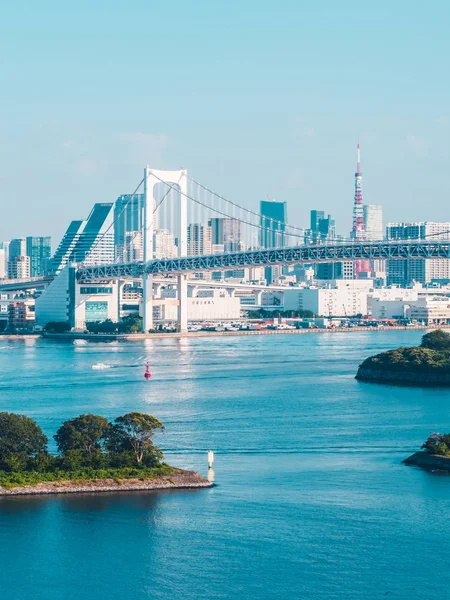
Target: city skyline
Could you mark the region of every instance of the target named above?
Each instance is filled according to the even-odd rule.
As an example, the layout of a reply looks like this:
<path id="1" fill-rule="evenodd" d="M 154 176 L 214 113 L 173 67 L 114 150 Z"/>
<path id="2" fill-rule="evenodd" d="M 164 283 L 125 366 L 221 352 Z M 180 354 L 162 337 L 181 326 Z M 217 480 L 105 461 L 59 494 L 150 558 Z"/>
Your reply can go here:
<path id="1" fill-rule="evenodd" d="M 24 207 L 0 223 L 0 239 L 45 233 L 59 240 L 76 207 L 83 216 L 95 202 L 112 202 L 120 194 L 133 192 L 143 166 L 172 169 L 184 164 L 195 177 L 239 203 L 252 206 L 267 194 L 290 204 L 290 222 L 306 226 L 309 210 L 319 204 L 327 213 L 339 215 L 337 230 L 346 231 L 351 218 L 352 179 L 354 147 L 359 135 L 364 148 L 365 202 L 386 206 L 386 220 L 447 220 L 445 205 L 450 192 L 450 177 L 446 168 L 450 158 L 449 84 L 443 74 L 450 49 L 445 27 L 450 7 L 441 2 L 438 21 L 433 10 L 383 2 L 355 9 L 354 2 L 326 2 L 316 7 L 287 2 L 281 12 L 249 1 L 244 7 L 229 2 L 227 12 L 200 2 L 188 9 L 175 1 L 174 10 L 161 6 L 151 8 L 139 0 L 132 9 L 114 6 L 105 14 L 97 7 L 89 7 L 89 28 L 81 16 L 87 5 L 83 0 L 68 20 L 46 2 L 23 11 L 11 4 L 5 8 L 2 43 L 9 60 L 4 72 L 4 94 L 0 100 L 3 119 L 0 128 L 0 149 L 3 167 L 0 180 L 0 211 L 19 204 Z M 167 44 L 167 31 L 156 26 L 150 37 L 145 24 L 149 19 L 157 23 L 170 18 L 172 32 L 187 51 L 182 60 L 197 67 L 184 68 L 175 45 Z M 150 77 L 145 77 L 148 56 L 156 56 Z M 154 85 L 172 72 L 179 76 L 162 85 Z M 228 33 L 231 20 L 237 39 L 231 43 Z M 83 44 L 74 57 L 72 49 L 81 37 Z M 105 55 L 115 69 L 102 69 Z M 129 94 L 130 85 L 139 86 L 140 94 Z M 411 39 L 423 39 L 423 44 L 410 44 Z M 84 94 L 88 84 L 96 94 Z M 45 31 L 46 45 L 38 43 Z M 235 10 L 241 18 L 230 19 Z"/>

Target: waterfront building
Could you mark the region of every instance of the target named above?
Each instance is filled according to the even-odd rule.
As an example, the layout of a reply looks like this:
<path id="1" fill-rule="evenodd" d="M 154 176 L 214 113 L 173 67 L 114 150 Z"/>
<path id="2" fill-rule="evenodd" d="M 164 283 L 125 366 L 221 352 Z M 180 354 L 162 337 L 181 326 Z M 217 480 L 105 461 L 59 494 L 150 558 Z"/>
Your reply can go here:
<path id="1" fill-rule="evenodd" d="M 26 254 L 30 259 L 30 277 L 38 277 L 47 274 L 51 255 L 51 238 L 47 236 L 45 237 L 32 237 L 30 236 L 26 238 Z"/>
<path id="2" fill-rule="evenodd" d="M 54 274 L 60 273 L 69 262 L 83 263 L 87 265 L 104 264 L 110 264 L 114 262 L 113 203 L 96 203 L 88 217 L 85 221 L 72 221 L 62 239 L 50 263 L 50 271 Z"/>
<path id="3" fill-rule="evenodd" d="M 411 319 L 427 325 L 442 325 L 450 322 L 450 298 L 423 296 L 409 306 L 406 311 L 406 316 Z"/>
<path id="4" fill-rule="evenodd" d="M 347 317 L 367 314 L 367 301 L 368 295 L 374 283 L 370 280 L 361 279 L 352 281 L 338 280 L 332 281 L 325 287 L 291 288 L 287 288 L 284 292 L 284 310 L 308 310 L 312 311 L 314 315 L 324 317 L 334 316 Z"/>
<path id="5" fill-rule="evenodd" d="M 387 285 L 411 286 L 415 282 L 426 284 L 431 282 L 446 283 L 450 281 L 450 259 L 400 259 L 398 260 L 386 260 Z M 386 236 L 388 240 L 423 240 L 428 239 L 432 241 L 445 240 L 450 240 L 450 222 L 402 222 L 400 223 L 388 223 L 386 229 Z"/>
<path id="6" fill-rule="evenodd" d="M 224 289 L 204 289 L 200 290 L 190 289 L 187 301 L 187 312 L 189 321 L 203 321 L 234 320 L 240 318 L 241 305 L 239 298 L 230 296 Z M 154 299 L 154 313 L 153 311 L 154 322 L 172 322 L 177 320 L 178 302 L 176 299 L 176 286 L 170 286 L 161 292 L 161 298 Z"/>
<path id="7" fill-rule="evenodd" d="M 35 321 L 34 300 L 32 299 L 24 299 L 10 302 L 8 306 L 8 324 L 7 326 L 9 330 L 25 329 L 29 329 L 33 326 Z"/>
<path id="8" fill-rule="evenodd" d="M 109 282 L 105 284 L 84 284 L 76 282 L 76 267 L 72 264 L 68 264 L 52 281 L 41 296 L 36 299 L 36 323 L 41 326 L 45 326 L 49 322 L 53 321 L 69 323 L 71 327 L 75 327 L 79 329 L 84 329 L 87 323 L 110 319 L 114 321 L 118 321 L 118 295 L 116 282 Z"/>

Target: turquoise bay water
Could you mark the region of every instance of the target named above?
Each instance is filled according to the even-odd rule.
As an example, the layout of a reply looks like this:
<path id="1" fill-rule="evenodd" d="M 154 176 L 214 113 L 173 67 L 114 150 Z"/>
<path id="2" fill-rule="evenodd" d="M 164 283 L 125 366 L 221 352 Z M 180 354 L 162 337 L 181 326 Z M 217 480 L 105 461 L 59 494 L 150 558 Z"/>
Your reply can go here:
<path id="1" fill-rule="evenodd" d="M 124 344 L 0 341 L 0 410 L 22 412 L 34 417 L 50 437 L 64 419 L 89 411 L 112 418 L 132 410 L 151 412 L 166 424 L 166 432 L 157 439 L 170 463 L 206 473 L 206 450 L 215 449 L 216 487 L 210 490 L 40 498 L 0 499 L 0 597 L 8 600 L 223 599 L 288 599 L 333 600 L 390 598 L 435 600 L 447 597 L 450 586 L 450 476 L 431 474 L 401 464 L 401 460 L 416 450 L 431 431 L 450 431 L 450 391 L 387 386 L 358 382 L 353 378 L 358 364 L 369 354 L 401 345 L 412 345 L 420 341 L 420 332 L 388 332 L 151 340 L 144 343 Z M 145 357 L 150 358 L 153 376 L 150 383 L 143 379 Z M 116 364 L 119 368 L 96 372 L 90 367 L 97 362 Z M 140 368 L 127 367 L 139 361 Z"/>

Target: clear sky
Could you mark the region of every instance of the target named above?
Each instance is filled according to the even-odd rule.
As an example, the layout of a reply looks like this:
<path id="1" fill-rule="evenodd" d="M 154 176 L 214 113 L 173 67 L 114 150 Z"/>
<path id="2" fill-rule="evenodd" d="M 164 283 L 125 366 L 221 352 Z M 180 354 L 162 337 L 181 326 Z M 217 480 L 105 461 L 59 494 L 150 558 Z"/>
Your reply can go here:
<path id="1" fill-rule="evenodd" d="M 146 163 L 155 168 L 187 168 L 195 178 L 235 201 L 255 209 L 266 194 L 288 202 L 289 222 L 306 227 L 310 208 L 328 210 L 336 219 L 339 233 L 350 232 L 357 137 L 361 136 L 364 202 L 384 204 L 385 220 L 450 220 L 450 38 L 448 31 L 450 4 L 445 1 L 391 0 L 365 1 L 245 0 L 221 2 L 198 0 L 80 0 L 76 2 L 16 0 L 2 5 L 0 24 L 0 240 L 23 235 L 52 235 L 55 247 L 71 219 L 85 218 L 95 201 L 109 201 L 136 188 Z"/>

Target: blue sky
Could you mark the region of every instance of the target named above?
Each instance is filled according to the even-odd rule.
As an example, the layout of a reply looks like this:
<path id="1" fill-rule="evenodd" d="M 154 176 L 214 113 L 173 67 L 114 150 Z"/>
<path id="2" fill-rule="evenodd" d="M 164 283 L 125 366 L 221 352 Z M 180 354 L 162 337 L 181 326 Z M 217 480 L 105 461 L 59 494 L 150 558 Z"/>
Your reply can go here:
<path id="1" fill-rule="evenodd" d="M 350 231 L 357 138 L 361 137 L 365 203 L 383 203 L 386 220 L 449 220 L 450 172 L 450 37 L 448 31 L 450 4 L 442 1 L 317 2 L 248 0 L 221 2 L 152 1 L 106 2 L 27 2 L 19 0 L 3 5 L 0 26 L 1 85 L 0 106 L 0 240 L 23 235 L 52 235 L 55 246 L 70 220 L 86 217 L 94 201 L 109 201 L 136 188 L 146 163 L 155 168 L 187 168 L 193 177 L 245 206 L 255 208 L 266 194 L 288 202 L 290 223 L 306 227 L 310 208 L 324 209 L 336 217 L 338 231 Z"/>

